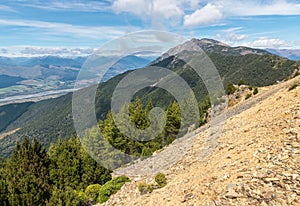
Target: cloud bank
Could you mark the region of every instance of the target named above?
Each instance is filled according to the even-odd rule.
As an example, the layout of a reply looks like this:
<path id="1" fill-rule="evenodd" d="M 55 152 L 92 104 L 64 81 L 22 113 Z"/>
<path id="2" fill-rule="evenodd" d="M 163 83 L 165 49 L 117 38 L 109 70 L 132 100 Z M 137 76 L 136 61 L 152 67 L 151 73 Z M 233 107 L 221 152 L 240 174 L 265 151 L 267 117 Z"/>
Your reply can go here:
<path id="1" fill-rule="evenodd" d="M 158 15 L 163 20 L 167 20 L 175 17 L 181 19 L 184 26 L 203 26 L 215 23 L 227 17 L 240 16 L 274 15 L 300 15 L 300 5 L 297 1 L 279 0 L 266 0 L 268 1 L 260 0 L 247 1 L 239 0 L 212 0 L 210 1 L 186 0 L 181 1 L 179 0 L 115 0 L 112 5 L 112 9 L 117 13 L 127 12 L 142 18 L 152 18 L 154 21 Z"/>

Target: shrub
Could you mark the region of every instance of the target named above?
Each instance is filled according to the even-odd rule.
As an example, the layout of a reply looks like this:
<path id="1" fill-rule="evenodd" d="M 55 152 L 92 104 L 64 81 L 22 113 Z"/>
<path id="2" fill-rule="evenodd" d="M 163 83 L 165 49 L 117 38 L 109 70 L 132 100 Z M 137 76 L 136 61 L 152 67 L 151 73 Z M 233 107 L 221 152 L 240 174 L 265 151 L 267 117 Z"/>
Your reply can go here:
<path id="1" fill-rule="evenodd" d="M 167 180 L 164 174 L 163 173 L 159 173 L 155 176 L 155 180 L 158 185 L 158 186 L 163 187 L 167 184 Z"/>
<path id="2" fill-rule="evenodd" d="M 148 194 L 146 193 L 150 193 L 155 189 L 161 188 L 163 187 L 167 184 L 167 180 L 164 174 L 163 173 L 159 173 L 155 176 L 155 180 L 156 184 L 147 184 L 143 182 L 138 184 L 138 189 L 141 195 Z"/>
<path id="3" fill-rule="evenodd" d="M 110 197 L 111 195 L 116 193 L 117 191 L 121 189 L 121 188 L 125 183 L 130 181 L 130 179 L 128 177 L 124 176 L 119 176 L 109 181 L 103 185 L 101 187 L 99 191 L 98 198 L 97 197 L 97 202 L 102 203 L 106 202 Z"/>
<path id="4" fill-rule="evenodd" d="M 91 184 L 93 185 L 89 185 L 85 190 L 85 192 L 86 196 L 90 199 L 89 200 L 93 202 L 96 201 L 96 200 L 98 196 L 98 194 L 101 188 L 101 185 L 99 184 Z"/>
<path id="5" fill-rule="evenodd" d="M 226 89 L 226 93 L 229 95 L 234 93 L 237 89 L 232 83 L 231 83 L 227 85 Z"/>
<path id="6" fill-rule="evenodd" d="M 59 189 L 56 187 L 53 188 L 51 199 L 50 197 L 49 201 L 46 201 L 46 206 L 70 206 L 75 205 L 82 206 L 87 205 L 87 200 L 85 196 L 80 192 L 78 192 L 69 187 L 67 187 L 64 189 Z"/>
<path id="7" fill-rule="evenodd" d="M 251 92 L 253 90 L 253 86 L 250 86 L 248 87 Z"/>
<path id="8" fill-rule="evenodd" d="M 258 88 L 255 88 L 253 92 L 254 95 L 258 94 Z"/>
<path id="9" fill-rule="evenodd" d="M 148 147 L 144 147 L 142 150 L 141 157 L 142 155 L 142 159 L 144 159 L 151 156 L 152 154 L 152 152 Z"/>
<path id="10" fill-rule="evenodd" d="M 245 81 L 242 79 L 238 82 L 238 86 L 245 85 Z"/>
<path id="11" fill-rule="evenodd" d="M 248 99 L 253 96 L 252 95 L 251 93 L 248 93 L 245 98 L 246 101 Z"/>
<path id="12" fill-rule="evenodd" d="M 143 182 L 138 184 L 138 189 L 141 195 L 148 194 L 146 193 L 150 193 L 154 190 L 153 189 L 152 185 L 149 185 Z"/>

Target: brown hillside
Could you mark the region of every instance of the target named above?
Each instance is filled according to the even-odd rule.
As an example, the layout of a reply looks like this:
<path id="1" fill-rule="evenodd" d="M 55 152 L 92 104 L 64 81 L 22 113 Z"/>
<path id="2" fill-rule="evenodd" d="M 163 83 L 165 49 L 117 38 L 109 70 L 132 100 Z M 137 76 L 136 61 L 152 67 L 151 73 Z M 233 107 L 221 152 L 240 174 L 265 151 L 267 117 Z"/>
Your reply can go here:
<path id="1" fill-rule="evenodd" d="M 262 206 L 273 205 L 300 205 L 300 86 L 288 91 L 295 82 L 299 84 L 300 77 L 286 82 L 260 90 L 259 94 L 229 109 L 228 115 L 222 135 L 217 141 L 216 145 L 208 156 L 202 154 L 203 150 L 203 144 L 208 144 L 208 130 L 204 130 L 193 139 L 192 146 L 180 161 L 169 168 L 161 170 L 166 174 L 169 183 L 163 188 L 155 190 L 150 194 L 140 195 L 137 187 L 138 183 L 144 181 L 148 183 L 153 181 L 153 177 L 145 176 L 137 177 L 127 169 L 122 172 L 132 177 L 132 182 L 128 183 L 104 205 L 137 205 L 170 206 L 185 205 L 189 206 L 208 205 L 258 205 Z M 121 170 L 115 174 L 122 174 Z M 147 162 L 142 164 L 145 168 Z M 177 151 L 173 149 L 173 153 Z"/>

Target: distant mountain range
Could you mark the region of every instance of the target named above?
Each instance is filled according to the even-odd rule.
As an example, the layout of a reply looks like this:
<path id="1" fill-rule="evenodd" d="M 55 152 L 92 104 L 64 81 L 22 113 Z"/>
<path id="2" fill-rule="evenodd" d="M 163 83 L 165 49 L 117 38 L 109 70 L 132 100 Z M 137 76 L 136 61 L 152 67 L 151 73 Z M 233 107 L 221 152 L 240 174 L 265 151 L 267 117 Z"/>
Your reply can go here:
<path id="1" fill-rule="evenodd" d="M 193 48 L 201 47 L 207 54 L 215 65 L 223 81 L 224 88 L 230 83 L 237 84 L 240 80 L 244 80 L 248 85 L 257 86 L 264 86 L 271 85 L 290 77 L 294 71 L 300 68 L 300 63 L 274 55 L 267 51 L 245 47 L 231 47 L 219 41 L 208 39 L 193 39 L 171 49 L 148 65 L 166 68 L 175 72 L 182 77 L 194 92 L 198 102 L 201 102 L 208 94 L 204 83 L 200 77 L 184 62 L 178 58 L 178 55 L 194 55 L 194 53 L 187 51 Z M 34 103 L 13 104 L 0 107 L 0 131 L 5 132 L 20 129 L 14 133 L 0 139 L 0 156 L 8 156 L 14 147 L 16 142 L 25 136 L 38 138 L 41 143 L 46 146 L 60 138 L 64 138 L 75 134 L 72 116 L 72 93 L 57 98 L 45 100 Z M 125 76 L 132 72 L 128 71 L 99 84 L 95 102 L 96 107 L 95 110 L 98 119 L 104 119 L 111 106 L 111 98 L 116 86 Z M 165 108 L 175 99 L 169 93 L 162 89 L 153 86 L 141 90 L 136 94 L 144 102 L 151 98 L 155 107 L 156 105 Z M 135 57 L 130 57 L 135 61 L 140 60 Z M 146 63 L 142 59 L 141 63 Z M 82 90 L 83 95 L 86 90 Z"/>
<path id="2" fill-rule="evenodd" d="M 70 58 L 54 56 L 46 56 L 42 57 L 30 57 L 32 58 L 16 57 L 12 58 L 6 57 L 0 57 L 0 88 L 5 88 L 5 90 L 0 91 L 0 98 L 17 95 L 31 94 L 53 90 L 69 89 L 74 87 L 74 83 L 82 66 L 87 59 L 87 57 L 82 57 Z M 150 63 L 154 57 L 141 57 L 132 55 L 123 58 L 110 68 L 103 77 L 101 81 L 105 81 L 117 75 L 126 71 L 143 67 Z M 101 58 L 108 58 L 106 57 L 98 57 Z"/>
<path id="3" fill-rule="evenodd" d="M 279 56 L 285 57 L 292 60 L 299 61 L 300 59 L 300 49 L 265 49 L 268 51 L 271 53 L 272 53 Z"/>

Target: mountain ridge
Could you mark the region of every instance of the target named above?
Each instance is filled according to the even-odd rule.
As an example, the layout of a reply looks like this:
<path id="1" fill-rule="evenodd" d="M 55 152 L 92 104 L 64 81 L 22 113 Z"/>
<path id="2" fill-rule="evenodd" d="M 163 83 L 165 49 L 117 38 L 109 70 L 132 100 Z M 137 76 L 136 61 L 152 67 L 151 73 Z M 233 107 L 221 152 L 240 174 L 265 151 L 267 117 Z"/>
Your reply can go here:
<path id="1" fill-rule="evenodd" d="M 72 101 L 72 94 L 68 94 L 58 98 L 46 100 L 32 104 L 22 108 L 22 113 L 20 117 L 14 120 L 7 126 L 7 130 L 11 131 L 20 128 L 16 133 L 1 139 L 1 147 L 0 149 L 1 155 L 7 156 L 14 146 L 16 141 L 20 141 L 21 136 L 39 137 L 43 145 L 47 147 L 51 141 L 55 141 L 59 138 L 64 138 L 75 134 L 72 118 L 72 111 L 71 107 Z M 296 62 L 267 53 L 263 55 L 256 54 L 238 55 L 234 55 L 234 53 L 225 54 L 219 49 L 225 47 L 217 45 L 216 52 L 208 52 L 208 55 L 216 66 L 225 87 L 230 83 L 238 84 L 239 80 L 244 80 L 248 84 L 252 86 L 267 86 L 290 77 L 300 66 Z M 159 58 L 149 65 L 163 67 L 175 72 L 181 76 L 189 85 L 192 89 L 198 101 L 201 102 L 208 94 L 205 85 L 199 76 L 183 62 L 177 59 L 173 55 L 158 61 Z M 105 119 L 106 115 L 110 108 L 110 102 L 112 94 L 116 86 L 131 70 L 100 84 L 95 101 L 96 107 L 96 115 L 98 119 Z M 164 90 L 157 88 L 145 88 L 137 93 L 144 104 L 151 98 L 155 106 L 165 108 L 175 99 Z M 1 115 L 0 120 L 5 121 L 6 115 Z"/>
<path id="2" fill-rule="evenodd" d="M 269 51 L 269 52 L 279 56 L 285 57 L 295 61 L 300 61 L 300 49 L 272 49 L 268 48 L 265 50 Z"/>
<path id="3" fill-rule="evenodd" d="M 198 49 L 199 46 L 204 52 L 209 53 L 213 53 L 211 52 L 232 55 L 240 55 L 255 54 L 262 55 L 271 54 L 271 53 L 265 50 L 252 48 L 243 46 L 232 47 L 220 41 L 212 39 L 205 38 L 199 39 L 194 38 L 181 44 L 173 48 L 172 48 L 163 54 L 159 59 L 160 60 L 166 58 L 184 51 L 185 50 L 192 50 L 193 48 Z"/>
<path id="4" fill-rule="evenodd" d="M 150 193 L 142 194 L 138 191 L 138 185 L 146 183 L 151 185 L 154 181 L 154 174 L 148 174 L 134 165 L 130 166 L 133 174 L 141 174 L 131 176 L 131 182 L 125 184 L 121 190 L 110 198 L 103 206 L 114 205 L 164 205 L 168 206 L 179 205 L 277 205 L 299 205 L 300 201 L 298 188 L 299 184 L 299 135 L 300 129 L 299 125 L 300 93 L 300 76 L 286 82 L 264 88 L 262 93 L 250 100 L 259 102 L 253 106 L 228 118 L 224 126 L 224 130 L 219 139 L 217 144 L 209 154 L 201 158 L 201 152 L 204 148 L 205 140 L 211 139 L 208 126 L 201 132 L 185 140 L 191 146 L 183 158 L 173 165 L 156 172 L 163 172 L 167 178 L 167 185 Z M 146 168 L 151 169 L 151 164 L 159 164 L 161 155 L 157 154 L 151 160 L 140 163 Z M 235 110 L 248 102 L 248 100 L 235 106 L 230 110 Z M 177 151 L 176 146 L 168 151 L 170 156 Z M 266 98 L 260 99 L 268 91 L 271 95 Z M 130 170 L 124 169 L 125 174 L 130 175 Z M 299 86 L 291 90 L 295 84 Z"/>

